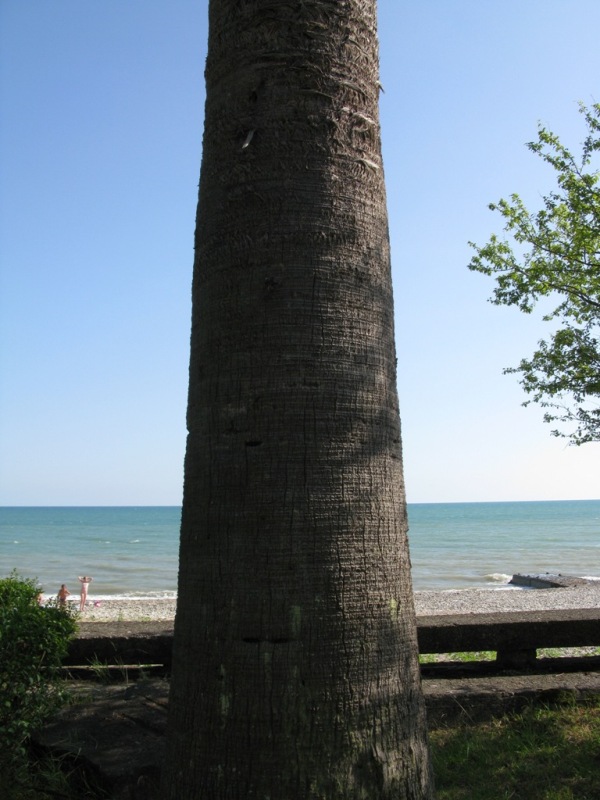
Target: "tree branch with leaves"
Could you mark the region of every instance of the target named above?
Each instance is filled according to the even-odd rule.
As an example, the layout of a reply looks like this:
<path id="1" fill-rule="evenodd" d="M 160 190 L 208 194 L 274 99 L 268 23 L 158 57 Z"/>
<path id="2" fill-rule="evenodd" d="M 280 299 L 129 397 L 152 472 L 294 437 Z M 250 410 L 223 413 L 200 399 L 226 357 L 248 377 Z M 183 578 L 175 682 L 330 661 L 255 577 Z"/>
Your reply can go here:
<path id="1" fill-rule="evenodd" d="M 490 301 L 497 305 L 517 306 L 524 313 L 531 313 L 540 300 L 547 298 L 554 308 L 544 314 L 543 319 L 554 324 L 555 330 L 545 340 L 541 340 L 532 356 L 521 360 L 518 366 L 507 368 L 504 372 L 520 374 L 520 382 L 529 397 L 523 404 L 537 403 L 545 409 L 544 421 L 562 426 L 552 430 L 553 435 L 566 438 L 576 445 L 600 440 L 600 170 L 594 168 L 594 160 L 600 150 L 600 103 L 589 107 L 579 104 L 588 131 L 577 159 L 554 133 L 540 125 L 537 141 L 528 143 L 526 147 L 555 169 L 557 189 L 543 197 L 543 208 L 531 213 L 516 193 L 489 206 L 492 211 L 499 211 L 504 220 L 504 231 L 512 241 L 495 235 L 482 247 L 469 242 L 476 252 L 468 268 L 495 278 L 496 287 Z"/>

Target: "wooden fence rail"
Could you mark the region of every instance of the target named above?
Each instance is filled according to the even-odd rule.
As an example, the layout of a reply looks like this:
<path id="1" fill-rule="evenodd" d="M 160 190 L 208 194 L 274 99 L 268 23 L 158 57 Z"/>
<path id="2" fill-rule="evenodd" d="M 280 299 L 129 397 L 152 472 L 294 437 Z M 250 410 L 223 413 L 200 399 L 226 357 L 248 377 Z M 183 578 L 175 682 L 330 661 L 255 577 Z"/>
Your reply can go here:
<path id="1" fill-rule="evenodd" d="M 535 664 L 537 650 L 541 648 L 563 648 L 600 646 L 600 608 L 531 612 L 504 612 L 500 613 L 420 616 L 417 620 L 419 650 L 421 654 L 439 654 L 461 652 L 495 651 L 497 655 L 496 664 L 499 668 L 520 668 Z M 65 664 L 69 666 L 94 664 L 123 665 L 155 664 L 170 668 L 173 633 L 173 623 L 139 622 L 115 622 L 111 623 L 82 623 L 77 637 L 72 641 Z"/>

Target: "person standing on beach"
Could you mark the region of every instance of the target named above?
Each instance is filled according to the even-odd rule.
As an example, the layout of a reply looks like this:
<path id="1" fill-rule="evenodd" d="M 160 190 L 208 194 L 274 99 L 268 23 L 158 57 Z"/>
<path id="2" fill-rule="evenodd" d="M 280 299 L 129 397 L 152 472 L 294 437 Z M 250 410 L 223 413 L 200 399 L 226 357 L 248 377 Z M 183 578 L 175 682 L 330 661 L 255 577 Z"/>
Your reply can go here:
<path id="1" fill-rule="evenodd" d="M 87 596 L 89 584 L 93 581 L 92 577 L 86 576 L 79 576 L 78 579 L 81 583 L 80 606 L 80 612 L 83 611 L 87 600 Z"/>
<path id="2" fill-rule="evenodd" d="M 64 606 L 66 605 L 67 599 L 70 593 L 66 585 L 62 584 L 58 592 L 57 596 L 59 605 Z"/>

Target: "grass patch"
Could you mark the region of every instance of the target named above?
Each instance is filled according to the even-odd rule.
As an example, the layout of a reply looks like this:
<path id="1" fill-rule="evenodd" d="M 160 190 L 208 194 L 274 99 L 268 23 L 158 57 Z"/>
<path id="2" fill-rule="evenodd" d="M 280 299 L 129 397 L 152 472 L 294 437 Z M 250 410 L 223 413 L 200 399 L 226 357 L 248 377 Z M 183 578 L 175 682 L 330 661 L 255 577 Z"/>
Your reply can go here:
<path id="1" fill-rule="evenodd" d="M 430 732 L 438 800 L 519 800 L 598 800 L 600 796 L 600 695 L 586 701 L 568 702 L 558 707 L 532 706 L 521 712 L 479 724 L 465 723 L 455 727 L 441 728 Z"/>
<path id="2" fill-rule="evenodd" d="M 438 654 L 419 654 L 419 664 L 429 664 L 441 662 L 459 662 L 464 663 L 486 661 L 494 661 L 496 658 L 496 651 L 470 651 L 468 652 L 461 652 Z"/>
<path id="3" fill-rule="evenodd" d="M 496 651 L 472 651 L 468 652 L 458 652 L 435 654 L 419 654 L 419 664 L 431 664 L 441 662 L 455 662 L 464 663 L 486 661 L 494 661 L 496 658 Z M 537 658 L 544 658 L 579 657 L 600 656 L 600 647 L 588 646 L 589 647 L 555 648 L 541 648 L 537 649 Z"/>
<path id="4" fill-rule="evenodd" d="M 537 654 L 538 658 L 558 658 L 567 656 L 574 657 L 600 656 L 600 647 L 589 646 L 587 647 L 559 648 L 542 648 L 537 650 Z"/>
<path id="5" fill-rule="evenodd" d="M 62 800 L 106 800 L 107 794 L 91 783 L 81 770 L 76 769 L 67 759 L 56 756 L 35 754 L 31 753 L 28 759 L 23 761 L 17 770 L 13 769 L 10 776 L 0 771 L 0 797 L 4 800 Z"/>

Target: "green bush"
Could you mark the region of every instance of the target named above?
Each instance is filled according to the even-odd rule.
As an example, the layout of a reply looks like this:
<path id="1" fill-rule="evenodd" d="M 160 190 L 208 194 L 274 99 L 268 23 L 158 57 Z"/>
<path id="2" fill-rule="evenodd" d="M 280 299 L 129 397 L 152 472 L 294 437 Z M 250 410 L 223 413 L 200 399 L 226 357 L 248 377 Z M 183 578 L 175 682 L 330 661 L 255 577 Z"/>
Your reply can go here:
<path id="1" fill-rule="evenodd" d="M 54 603 L 42 606 L 38 602 L 40 588 L 34 580 L 22 578 L 15 572 L 0 581 L 0 743 L 0 786 L 11 779 L 11 775 L 25 756 L 27 743 L 30 736 L 63 701 L 64 696 L 58 674 L 62 659 L 66 654 L 69 641 L 77 629 L 73 612 Z"/>

